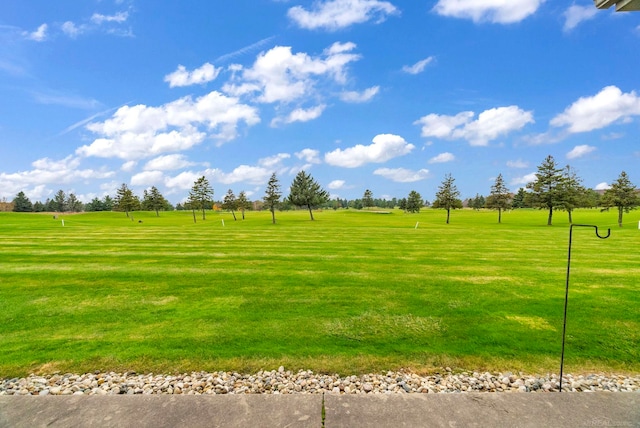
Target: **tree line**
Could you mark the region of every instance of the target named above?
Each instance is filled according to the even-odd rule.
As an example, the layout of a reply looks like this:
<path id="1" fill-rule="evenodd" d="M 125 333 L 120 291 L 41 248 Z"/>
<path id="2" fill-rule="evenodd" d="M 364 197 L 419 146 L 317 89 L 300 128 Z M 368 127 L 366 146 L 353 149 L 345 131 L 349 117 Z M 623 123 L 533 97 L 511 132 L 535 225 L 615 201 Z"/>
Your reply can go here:
<path id="1" fill-rule="evenodd" d="M 272 215 L 272 222 L 276 223 L 276 211 L 291 209 L 296 207 L 308 210 L 310 219 L 314 221 L 313 210 L 317 208 L 347 209 L 386 208 L 398 208 L 410 213 L 416 213 L 425 207 L 446 210 L 446 223 L 450 223 L 451 211 L 466 206 L 476 209 L 488 209 L 497 210 L 500 224 L 504 210 L 519 208 L 536 208 L 548 211 L 547 224 L 552 226 L 553 212 L 561 209 L 567 212 L 571 224 L 573 209 L 587 207 L 617 208 L 618 212 L 618 225 L 622 226 L 623 214 L 640 206 L 640 196 L 635 186 L 623 170 L 610 187 L 601 194 L 582 185 L 583 181 L 569 165 L 561 167 L 550 154 L 537 168 L 536 179 L 514 193 L 509 192 L 501 173 L 497 176 L 488 196 L 477 195 L 462 202 L 453 175 L 447 174 L 439 186 L 432 203 L 424 199 L 417 191 L 411 190 L 406 198 L 376 199 L 370 189 L 366 189 L 361 199 L 350 200 L 337 198 L 331 200 L 328 192 L 324 190 L 312 176 L 303 170 L 298 173 L 291 183 L 288 196 L 283 198 L 279 179 L 274 172 L 269 178 L 263 199 L 251 202 L 243 190 L 237 195 L 229 188 L 222 201 L 213 201 L 214 190 L 205 176 L 196 179 L 185 202 L 173 207 L 155 186 L 145 190 L 141 199 L 124 183 L 118 188 L 114 197 L 106 196 L 102 199 L 95 198 L 85 205 L 72 193 L 68 195 L 60 189 L 52 199 L 32 204 L 23 192 L 19 192 L 12 202 L 14 212 L 25 212 L 123 211 L 128 217 L 131 211 L 154 211 L 159 216 L 160 211 L 181 210 L 192 210 L 194 223 L 197 219 L 196 212 L 201 212 L 202 219 L 206 221 L 206 211 L 215 207 L 231 212 L 235 221 L 237 211 L 244 221 L 246 211 L 253 209 L 268 209 Z"/>

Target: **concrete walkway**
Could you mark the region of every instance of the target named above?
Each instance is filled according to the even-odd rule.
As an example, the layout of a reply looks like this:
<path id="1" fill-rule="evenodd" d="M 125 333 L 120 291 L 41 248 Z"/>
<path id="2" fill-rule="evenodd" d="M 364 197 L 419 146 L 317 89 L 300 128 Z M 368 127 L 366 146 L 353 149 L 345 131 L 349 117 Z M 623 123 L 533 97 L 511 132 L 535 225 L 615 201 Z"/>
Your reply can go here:
<path id="1" fill-rule="evenodd" d="M 267 395 L 183 396 L 15 396 L 0 396 L 0 427 L 256 427 L 437 427 L 640 427 L 640 393 L 485 393 L 450 394 L 340 395 Z"/>

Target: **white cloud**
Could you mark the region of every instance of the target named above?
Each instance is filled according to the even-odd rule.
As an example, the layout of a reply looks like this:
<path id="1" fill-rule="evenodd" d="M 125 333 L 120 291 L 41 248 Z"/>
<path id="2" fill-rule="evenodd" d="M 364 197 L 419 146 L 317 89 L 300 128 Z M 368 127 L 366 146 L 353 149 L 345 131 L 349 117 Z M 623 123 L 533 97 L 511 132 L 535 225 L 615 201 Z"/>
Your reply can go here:
<path id="1" fill-rule="evenodd" d="M 162 171 L 143 171 L 132 176 L 130 182 L 131 186 L 149 186 L 156 185 L 164 181 L 164 175 Z"/>
<path id="2" fill-rule="evenodd" d="M 567 132 L 574 133 L 586 132 L 602 128 L 619 121 L 626 122 L 631 121 L 633 116 L 640 116 L 640 99 L 634 91 L 627 93 L 623 93 L 620 89 L 615 86 L 607 86 L 594 96 L 590 97 L 581 97 L 570 106 L 566 108 L 564 112 L 553 118 L 550 122 L 551 126 L 559 127 L 567 126 Z"/>
<path id="3" fill-rule="evenodd" d="M 326 186 L 331 190 L 336 190 L 340 189 L 344 187 L 346 183 L 345 180 L 333 180 Z"/>
<path id="4" fill-rule="evenodd" d="M 258 164 L 261 167 L 272 169 L 277 169 L 282 167 L 282 162 L 287 159 L 291 158 L 290 154 L 284 153 L 280 153 L 266 158 L 259 159 Z"/>
<path id="5" fill-rule="evenodd" d="M 138 163 L 139 162 L 131 160 L 133 161 L 128 161 L 124 163 L 121 167 L 121 170 L 127 172 L 131 172 L 137 165 Z"/>
<path id="6" fill-rule="evenodd" d="M 608 183 L 604 182 L 601 182 L 595 186 L 595 190 L 607 190 L 611 188 L 611 187 Z"/>
<path id="7" fill-rule="evenodd" d="M 305 53 L 292 54 L 291 47 L 277 46 L 259 55 L 251 68 L 237 68 L 237 72 L 223 88 L 226 93 L 236 96 L 249 96 L 253 94 L 255 101 L 265 103 L 286 103 L 314 95 L 320 95 L 314 89 L 320 83 L 322 78 L 330 79 L 339 84 L 345 84 L 347 80 L 347 64 L 360 59 L 360 55 L 349 53 L 357 46 L 352 43 L 336 43 L 324 51 L 321 57 L 312 57 Z"/>
<path id="8" fill-rule="evenodd" d="M 48 26 L 46 23 L 41 25 L 35 31 L 31 32 L 23 32 L 23 34 L 27 39 L 39 42 L 45 41 L 47 38 L 47 34 Z"/>
<path id="9" fill-rule="evenodd" d="M 487 22 L 503 24 L 515 23 L 523 20 L 537 11 L 540 6 L 546 0 L 439 0 L 433 9 L 438 14 L 444 16 L 467 19 L 471 19 L 476 23 L 483 22 Z"/>
<path id="10" fill-rule="evenodd" d="M 405 155 L 413 150 L 415 146 L 405 141 L 402 137 L 391 134 L 379 134 L 373 138 L 373 144 L 366 146 L 359 144 L 353 147 L 345 149 L 337 149 L 331 152 L 325 153 L 325 162 L 331 165 L 352 168 L 358 167 L 367 163 L 382 163 L 396 157 Z"/>
<path id="11" fill-rule="evenodd" d="M 596 147 L 587 145 L 579 145 L 574 147 L 571 151 L 567 153 L 566 157 L 569 159 L 574 159 L 582 157 L 596 150 Z"/>
<path id="12" fill-rule="evenodd" d="M 429 170 L 425 169 L 421 169 L 417 171 L 413 171 L 408 169 L 402 168 L 397 168 L 393 169 L 387 168 L 381 168 L 374 171 L 374 175 L 379 175 L 383 177 L 391 180 L 395 182 L 400 182 L 404 183 L 420 181 L 428 178 L 429 174 Z"/>
<path id="13" fill-rule="evenodd" d="M 94 13 L 91 18 L 91 21 L 99 25 L 100 25 L 106 22 L 109 23 L 115 22 L 116 23 L 121 23 L 125 22 L 128 18 L 128 12 L 124 11 L 123 12 L 119 12 L 113 15 L 105 15 L 97 13 Z"/>
<path id="14" fill-rule="evenodd" d="M 215 80 L 222 69 L 220 68 L 216 68 L 211 64 L 207 62 L 200 67 L 195 69 L 192 71 L 187 71 L 183 65 L 178 65 L 177 70 L 165 76 L 164 81 L 169 83 L 169 87 L 182 87 L 197 84 L 203 84 Z"/>
<path id="15" fill-rule="evenodd" d="M 512 185 L 523 186 L 531 182 L 537 181 L 537 177 L 535 172 L 519 177 L 517 177 L 511 180 L 510 184 Z"/>
<path id="16" fill-rule="evenodd" d="M 527 168 L 529 167 L 529 163 L 518 159 L 519 160 L 512 161 L 510 160 L 506 162 L 506 166 L 510 168 Z"/>
<path id="17" fill-rule="evenodd" d="M 319 151 L 317 150 L 307 148 L 295 153 L 295 156 L 299 159 L 303 160 L 308 163 L 313 164 L 318 164 L 322 162 L 319 155 Z"/>
<path id="18" fill-rule="evenodd" d="M 422 125 L 421 136 L 426 137 L 433 137 L 451 140 L 462 139 L 466 140 L 473 146 L 485 146 L 492 140 L 523 128 L 526 124 L 534 122 L 532 112 L 523 110 L 516 106 L 508 106 L 486 110 L 479 114 L 477 119 L 472 121 L 475 114 L 469 111 L 460 113 L 454 116 L 430 114 L 413 123 Z"/>
<path id="19" fill-rule="evenodd" d="M 185 171 L 173 177 L 165 177 L 165 186 L 170 189 L 170 193 L 181 190 L 187 190 L 192 188 L 195 181 L 204 174 L 199 173 L 195 173 L 191 171 Z"/>
<path id="20" fill-rule="evenodd" d="M 455 160 L 455 156 L 451 153 L 447 152 L 444 152 L 432 158 L 427 162 L 432 163 L 444 163 L 449 162 Z"/>
<path id="21" fill-rule="evenodd" d="M 435 57 L 431 56 L 418 62 L 410 66 L 403 66 L 402 69 L 405 72 L 409 74 L 413 74 L 414 75 L 423 72 L 427 65 L 434 61 Z"/>
<path id="22" fill-rule="evenodd" d="M 201 143 L 207 137 L 217 140 L 219 145 L 236 138 L 238 125 L 243 122 L 250 127 L 260 121 L 255 108 L 241 103 L 236 99 L 214 91 L 195 100 L 190 97 L 185 97 L 158 107 L 150 107 L 142 105 L 120 107 L 107 121 L 90 123 L 85 128 L 101 136 L 92 143 L 78 148 L 75 153 L 84 156 L 109 157 L 117 157 L 128 160 L 149 157 L 168 152 L 185 150 Z M 199 127 L 205 128 L 202 132 Z"/>
<path id="23" fill-rule="evenodd" d="M 322 104 L 308 109 L 299 108 L 294 110 L 286 117 L 282 118 L 278 117 L 273 119 L 270 126 L 276 127 L 282 123 L 288 124 L 296 122 L 305 122 L 316 119 L 321 116 L 327 105 Z"/>
<path id="24" fill-rule="evenodd" d="M 66 21 L 61 25 L 61 29 L 63 33 L 72 38 L 76 37 L 83 32 L 83 27 L 80 27 L 75 24 L 71 21 Z"/>
<path id="25" fill-rule="evenodd" d="M 143 168 L 143 170 L 148 171 L 164 171 L 180 169 L 194 165 L 194 163 L 188 161 L 184 155 L 180 154 L 171 154 L 157 157 L 147 162 Z"/>
<path id="26" fill-rule="evenodd" d="M 256 185 L 266 184 L 268 182 L 269 178 L 274 171 L 268 167 L 256 166 L 240 165 L 231 172 L 229 173 L 225 173 L 218 169 L 208 170 L 207 174 L 211 176 L 215 181 L 225 184 L 231 184 L 243 182 Z"/>
<path id="27" fill-rule="evenodd" d="M 397 8 L 387 1 L 371 0 L 328 0 L 314 2 L 313 9 L 309 11 L 300 6 L 296 6 L 289 9 L 288 16 L 302 28 L 309 29 L 319 29 L 336 30 L 350 26 L 354 24 L 363 23 L 374 19 L 378 22 L 382 22 L 389 15 L 398 13 Z"/>
<path id="28" fill-rule="evenodd" d="M 47 158 L 38 159 L 32 163 L 32 169 L 15 173 L 0 173 L 0 197 L 12 198 L 20 191 L 25 191 L 25 194 L 42 196 L 50 193 L 50 187 L 57 187 L 70 185 L 80 180 L 109 178 L 115 174 L 111 171 L 105 170 L 80 169 L 80 165 L 81 159 L 70 155 L 63 159 L 59 160 L 54 160 Z"/>
<path id="29" fill-rule="evenodd" d="M 564 12 L 565 22 L 563 29 L 565 32 L 570 31 L 582 22 L 593 18 L 598 13 L 598 9 L 592 5 L 584 6 L 572 5 Z"/>
<path id="30" fill-rule="evenodd" d="M 340 97 L 342 101 L 350 103 L 363 103 L 371 100 L 374 96 L 378 94 L 379 90 L 379 86 L 376 86 L 365 89 L 363 92 L 351 91 L 346 91 L 341 93 Z"/>

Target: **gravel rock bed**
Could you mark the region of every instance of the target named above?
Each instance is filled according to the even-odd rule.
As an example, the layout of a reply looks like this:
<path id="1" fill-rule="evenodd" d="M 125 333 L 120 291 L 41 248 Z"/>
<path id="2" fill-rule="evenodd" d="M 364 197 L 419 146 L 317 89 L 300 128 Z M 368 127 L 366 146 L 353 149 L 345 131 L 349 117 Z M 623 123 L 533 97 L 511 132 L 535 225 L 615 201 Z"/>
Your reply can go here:
<path id="1" fill-rule="evenodd" d="M 245 374 L 233 372 L 197 372 L 175 375 L 99 372 L 80 374 L 56 374 L 44 376 L 32 375 L 25 378 L 0 379 L 0 395 L 65 395 L 174 394 L 199 395 L 236 394 L 376 394 L 494 392 L 556 392 L 560 386 L 557 374 L 542 376 L 507 373 L 469 372 L 453 373 L 450 368 L 443 369 L 442 373 L 425 376 L 403 371 L 355 376 L 345 376 L 318 374 L 308 370 L 301 370 L 294 373 L 281 367 L 277 370 Z M 603 391 L 640 393 L 640 375 L 629 376 L 593 374 L 576 376 L 567 373 L 563 378 L 563 391 L 582 392 Z"/>

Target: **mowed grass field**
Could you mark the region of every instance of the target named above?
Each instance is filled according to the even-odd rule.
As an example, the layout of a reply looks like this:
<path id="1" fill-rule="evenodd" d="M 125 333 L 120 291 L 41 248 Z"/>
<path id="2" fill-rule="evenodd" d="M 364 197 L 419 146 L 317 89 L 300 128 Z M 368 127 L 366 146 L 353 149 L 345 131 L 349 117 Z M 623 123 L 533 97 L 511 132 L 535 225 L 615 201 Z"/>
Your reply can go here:
<path id="1" fill-rule="evenodd" d="M 316 212 L 312 223 L 306 211 L 277 212 L 277 225 L 271 224 L 270 212 L 246 212 L 246 220 L 233 221 L 231 214 L 208 212 L 206 221 L 193 222 L 191 212 L 135 213 L 133 222 L 122 213 L 91 213 L 67 215 L 0 213 L 0 378 L 37 373 L 104 370 L 168 373 L 205 370 L 254 371 L 279 367 L 351 374 L 403 368 L 426 372 L 441 366 L 472 370 L 524 371 L 531 373 L 557 372 L 560 362 L 569 226 L 566 212 L 555 212 L 553 227 L 546 226 L 546 211 L 518 210 L 503 214 L 503 223 L 498 225 L 496 211 L 453 210 L 450 225 L 445 225 L 445 211 L 428 209 L 416 215 L 393 211 L 387 214 L 350 210 Z M 581 210 L 574 213 L 574 223 L 589 223 L 613 229 L 609 240 L 597 239 L 592 228 L 574 228 L 565 364 L 565 372 L 640 372 L 640 212 L 625 214 L 625 227 L 617 228 L 615 211 Z"/>

